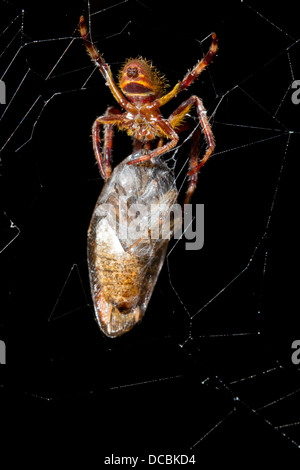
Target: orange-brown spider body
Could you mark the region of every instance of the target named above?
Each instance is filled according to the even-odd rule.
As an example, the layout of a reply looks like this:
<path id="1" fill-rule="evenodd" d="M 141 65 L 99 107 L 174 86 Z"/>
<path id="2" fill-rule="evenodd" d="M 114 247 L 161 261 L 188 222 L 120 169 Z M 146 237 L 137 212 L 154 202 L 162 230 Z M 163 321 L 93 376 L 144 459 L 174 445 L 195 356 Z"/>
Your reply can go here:
<path id="1" fill-rule="evenodd" d="M 107 180 L 111 174 L 112 133 L 114 125 L 123 130 L 133 137 L 133 150 L 145 149 L 150 151 L 147 154 L 127 164 L 137 164 L 163 154 L 175 147 L 179 139 L 176 130 L 193 105 L 196 107 L 198 117 L 208 145 L 206 152 L 200 162 L 197 151 L 192 151 L 190 159 L 189 183 L 185 202 L 189 201 L 197 183 L 197 173 L 213 152 L 215 146 L 213 134 L 206 115 L 206 111 L 200 98 L 192 96 L 185 101 L 166 119 L 160 114 L 160 107 L 167 103 L 190 85 L 212 60 L 218 49 L 216 34 L 212 33 L 212 43 L 208 52 L 186 76 L 182 81 L 177 83 L 170 92 L 165 93 L 166 84 L 163 78 L 149 62 L 141 58 L 131 59 L 126 62 L 119 75 L 119 86 L 115 83 L 110 68 L 93 44 L 90 35 L 87 31 L 83 15 L 80 19 L 80 32 L 90 57 L 99 68 L 115 99 L 125 111 L 124 113 L 116 107 L 109 107 L 106 114 L 96 119 L 92 130 L 94 151 L 102 177 Z M 100 147 L 100 126 L 104 126 L 104 147 L 102 153 Z M 157 148 L 151 149 L 151 145 L 158 138 Z M 196 143 L 192 148 L 197 149 Z M 199 137 L 199 132 L 194 134 Z"/>
<path id="2" fill-rule="evenodd" d="M 213 134 L 201 99 L 194 95 L 188 98 L 179 105 L 167 119 L 162 116 L 160 108 L 188 87 L 193 82 L 212 60 L 218 50 L 216 34 L 212 33 L 212 43 L 208 52 L 185 77 L 168 92 L 165 80 L 151 63 L 141 57 L 127 60 L 120 72 L 118 85 L 114 80 L 109 66 L 93 44 L 90 34 L 87 30 L 83 16 L 80 19 L 80 32 L 88 53 L 101 72 L 112 94 L 122 110 L 116 107 L 109 107 L 104 115 L 97 117 L 92 127 L 93 147 L 101 175 L 106 183 L 101 193 L 91 221 L 88 237 L 88 258 L 91 287 L 96 316 L 101 329 L 109 337 L 119 336 L 133 327 L 143 316 L 166 254 L 168 239 L 154 239 L 152 235 L 153 226 L 157 226 L 157 220 L 167 221 L 177 197 L 174 179 L 167 175 L 166 170 L 159 157 L 174 148 L 177 144 L 182 123 L 192 107 L 196 107 L 199 123 L 208 146 L 204 155 L 199 161 L 199 140 L 201 133 L 197 127 L 194 133 L 190 157 L 190 168 L 188 174 L 188 186 L 184 203 L 188 204 L 197 184 L 198 172 L 211 155 L 215 146 Z M 166 211 L 161 220 L 160 214 L 151 224 L 146 217 L 141 224 L 143 235 L 134 241 L 129 238 L 124 241 L 118 233 L 114 220 L 119 219 L 123 211 L 122 207 L 128 208 L 135 203 L 150 210 L 153 200 L 166 206 Z M 114 125 L 133 138 L 133 154 L 120 164 L 112 174 L 111 163 L 113 132 Z M 103 211 L 102 204 L 110 201 L 109 208 Z M 103 147 L 100 134 L 103 126 Z M 168 234 L 172 237 L 173 231 L 169 230 Z"/>

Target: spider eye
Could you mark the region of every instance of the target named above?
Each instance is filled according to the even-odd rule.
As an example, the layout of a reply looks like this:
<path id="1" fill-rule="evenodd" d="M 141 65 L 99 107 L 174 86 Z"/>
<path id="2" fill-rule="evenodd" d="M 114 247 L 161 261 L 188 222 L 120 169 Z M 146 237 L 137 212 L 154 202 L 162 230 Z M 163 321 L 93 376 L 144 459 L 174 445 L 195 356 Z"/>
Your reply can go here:
<path id="1" fill-rule="evenodd" d="M 126 71 L 126 73 L 127 77 L 132 79 L 133 78 L 137 78 L 139 75 L 139 71 L 137 67 L 128 67 Z"/>

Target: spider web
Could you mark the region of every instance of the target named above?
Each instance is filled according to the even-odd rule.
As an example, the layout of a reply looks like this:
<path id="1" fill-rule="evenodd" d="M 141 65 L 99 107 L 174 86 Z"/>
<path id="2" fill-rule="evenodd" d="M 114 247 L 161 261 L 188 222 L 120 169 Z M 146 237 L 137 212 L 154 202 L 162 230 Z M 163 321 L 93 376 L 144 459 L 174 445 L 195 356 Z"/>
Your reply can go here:
<path id="1" fill-rule="evenodd" d="M 299 145 L 299 107 L 292 102 L 292 84 L 300 75 L 298 68 L 299 41 L 292 3 L 283 11 L 278 5 L 271 8 L 252 1 L 201 6 L 201 16 L 194 4 L 175 12 L 171 22 L 172 2 L 135 1 L 67 2 L 33 7 L 29 1 L 20 5 L 1 0 L 1 77 L 6 87 L 6 104 L 1 104 L 1 262 L 4 274 L 1 293 L 0 339 L 6 341 L 7 365 L 17 371 L 12 381 L 3 381 L 2 398 L 31 414 L 41 410 L 53 424 L 57 435 L 67 438 L 54 421 L 63 413 L 69 436 L 80 439 L 82 434 L 72 430 L 84 425 L 91 443 L 100 445 L 100 462 L 108 453 L 145 456 L 153 452 L 195 454 L 197 463 L 206 454 L 213 460 L 212 449 L 219 449 L 219 459 L 233 461 L 237 448 L 253 455 L 292 455 L 300 447 L 299 368 L 291 362 L 291 343 L 300 337 L 295 306 L 297 287 L 292 270 L 296 252 L 296 151 Z M 192 202 L 205 205 L 205 243 L 200 251 L 185 250 L 185 239 L 173 241 L 143 322 L 123 337 L 113 340 L 102 337 L 93 318 L 86 263 L 86 230 L 102 184 L 93 156 L 90 134 L 92 121 L 114 102 L 98 71 L 90 63 L 77 31 L 78 17 L 83 13 L 89 18 L 93 38 L 116 74 L 126 57 L 140 55 L 150 58 L 174 85 L 209 47 L 211 31 L 217 31 L 220 47 L 217 57 L 196 83 L 162 110 L 166 117 L 190 94 L 201 96 L 208 111 L 217 145 L 214 155 L 202 170 Z M 192 130 L 185 133 L 174 153 L 166 156 L 177 177 L 182 196 L 184 189 Z M 114 143 L 114 164 L 130 154 L 129 137 L 116 132 Z M 102 424 L 97 437 L 90 429 L 91 416 Z"/>

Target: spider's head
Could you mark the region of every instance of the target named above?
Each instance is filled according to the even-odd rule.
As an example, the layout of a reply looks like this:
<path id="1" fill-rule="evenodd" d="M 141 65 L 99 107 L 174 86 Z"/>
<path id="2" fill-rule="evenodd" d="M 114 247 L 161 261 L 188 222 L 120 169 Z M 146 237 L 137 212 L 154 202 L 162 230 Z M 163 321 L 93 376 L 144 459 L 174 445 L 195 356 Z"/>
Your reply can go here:
<path id="1" fill-rule="evenodd" d="M 150 102 L 164 94 L 167 85 L 165 79 L 156 69 L 151 63 L 141 57 L 134 59 L 128 59 L 122 68 L 119 73 L 119 85 L 125 96 L 133 102 L 142 103 Z"/>

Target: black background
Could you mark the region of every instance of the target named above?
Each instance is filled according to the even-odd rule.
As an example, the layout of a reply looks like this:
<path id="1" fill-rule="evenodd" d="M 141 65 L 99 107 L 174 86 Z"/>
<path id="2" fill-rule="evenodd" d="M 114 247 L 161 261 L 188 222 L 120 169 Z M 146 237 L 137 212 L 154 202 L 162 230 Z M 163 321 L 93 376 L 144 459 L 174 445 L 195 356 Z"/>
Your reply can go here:
<path id="1" fill-rule="evenodd" d="M 143 322 L 122 338 L 111 340 L 101 334 L 93 317 L 86 264 L 86 230 L 102 184 L 94 159 L 90 137 L 92 121 L 114 102 L 99 73 L 94 73 L 84 89 L 80 89 L 93 69 L 76 30 L 80 13 L 89 17 L 85 2 L 52 2 L 34 7 L 31 2 L 1 2 L 1 32 L 24 7 L 24 44 L 5 77 L 8 101 L 14 99 L 1 123 L 2 170 L 1 197 L 2 268 L 0 337 L 7 345 L 7 365 L 2 367 L 1 401 L 9 414 L 12 433 L 29 438 L 28 459 L 34 459 L 36 444 L 50 451 L 61 445 L 69 454 L 86 458 L 95 453 L 100 465 L 108 454 L 145 456 L 149 453 L 195 453 L 198 464 L 204 458 L 241 465 L 240 450 L 247 456 L 293 455 L 300 443 L 299 426 L 276 429 L 281 425 L 299 421 L 298 394 L 299 382 L 298 369 L 291 361 L 291 342 L 300 337 L 297 327 L 297 252 L 296 235 L 298 174 L 295 167 L 298 156 L 300 108 L 292 103 L 290 85 L 299 75 L 298 25 L 293 1 L 269 7 L 258 2 L 180 3 L 148 1 L 129 1 L 111 9 L 112 2 L 91 2 L 91 13 L 108 8 L 92 18 L 92 35 L 115 74 L 126 57 L 142 55 L 150 59 L 174 85 L 209 47 L 209 34 L 217 31 L 220 50 L 213 63 L 189 90 L 163 109 L 165 117 L 189 94 L 199 94 L 213 119 L 212 123 L 217 145 L 216 154 L 203 169 L 193 203 L 205 203 L 205 246 L 198 252 L 185 250 L 184 240 L 175 247 L 163 269 Z M 130 153 L 130 138 L 116 132 L 113 159 L 116 163 Z M 21 36 L 2 55 L 1 71 L 6 69 L 21 43 Z M 177 153 L 176 173 L 182 168 L 189 150 L 189 141 Z M 71 35 L 76 38 L 51 75 L 45 79 L 69 43 Z M 13 34 L 2 35 L 2 50 L 20 27 L 18 22 Z M 255 413 L 259 408 L 291 393 L 291 397 Z M 17 128 L 38 95 L 39 102 Z M 14 92 L 25 73 L 29 74 L 14 98 Z M 201 310 L 192 320 L 188 317 Z"/>

